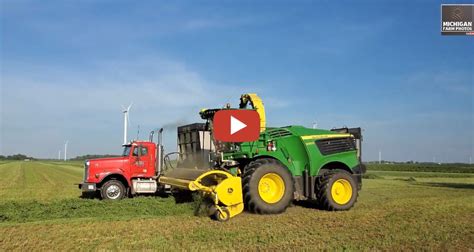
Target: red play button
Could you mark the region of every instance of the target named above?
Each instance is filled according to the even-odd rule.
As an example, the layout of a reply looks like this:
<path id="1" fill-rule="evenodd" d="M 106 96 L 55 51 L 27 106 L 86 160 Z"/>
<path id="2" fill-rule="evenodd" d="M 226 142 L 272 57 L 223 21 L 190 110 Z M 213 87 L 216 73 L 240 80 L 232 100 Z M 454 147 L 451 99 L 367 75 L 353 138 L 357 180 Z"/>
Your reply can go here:
<path id="1" fill-rule="evenodd" d="M 219 141 L 228 142 L 248 142 L 257 140 L 259 138 L 260 130 L 260 120 L 259 115 L 256 111 L 252 110 L 219 110 L 214 116 L 213 122 L 214 134 L 215 139 Z"/>

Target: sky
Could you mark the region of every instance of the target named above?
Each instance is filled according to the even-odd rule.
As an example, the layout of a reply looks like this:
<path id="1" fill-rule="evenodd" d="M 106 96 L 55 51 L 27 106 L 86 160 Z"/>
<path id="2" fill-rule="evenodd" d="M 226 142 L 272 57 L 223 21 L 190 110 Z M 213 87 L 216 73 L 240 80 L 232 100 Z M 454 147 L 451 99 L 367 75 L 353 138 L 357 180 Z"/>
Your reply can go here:
<path id="1" fill-rule="evenodd" d="M 266 106 L 267 121 L 270 126 L 300 125 L 310 127 L 316 122 L 318 127 L 326 129 L 343 126 L 364 128 L 363 160 L 377 160 L 380 150 L 384 160 L 406 161 L 469 162 L 469 156 L 474 156 L 474 59 L 474 36 L 440 36 L 440 4 L 451 2 L 425 1 L 313 1 L 124 1 L 117 0 L 51 1 L 0 0 L 0 155 L 22 153 L 39 158 L 56 158 L 65 141 L 69 140 L 68 157 L 89 154 L 117 154 L 121 152 L 123 125 L 122 105 L 133 104 L 130 114 L 130 138 L 146 139 L 150 130 L 165 126 L 165 148 L 170 152 L 176 150 L 176 125 L 201 122 L 198 113 L 201 108 L 221 107 L 227 103 L 237 107 L 240 94 L 255 92 L 261 96 Z"/>

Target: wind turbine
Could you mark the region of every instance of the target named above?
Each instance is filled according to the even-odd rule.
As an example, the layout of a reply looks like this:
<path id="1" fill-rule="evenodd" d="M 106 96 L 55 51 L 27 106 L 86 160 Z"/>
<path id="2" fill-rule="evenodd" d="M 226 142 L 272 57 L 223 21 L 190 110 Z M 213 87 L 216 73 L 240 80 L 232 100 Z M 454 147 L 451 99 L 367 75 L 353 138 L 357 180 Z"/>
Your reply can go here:
<path id="1" fill-rule="evenodd" d="M 127 135 L 128 131 L 129 113 L 130 110 L 133 104 L 133 101 L 126 109 L 123 105 L 122 107 L 122 111 L 124 115 L 124 128 L 123 141 L 123 145 L 127 144 L 127 139 L 128 139 Z"/>
<path id="2" fill-rule="evenodd" d="M 68 141 L 67 139 L 64 145 L 64 161 L 67 161 L 67 153 Z"/>

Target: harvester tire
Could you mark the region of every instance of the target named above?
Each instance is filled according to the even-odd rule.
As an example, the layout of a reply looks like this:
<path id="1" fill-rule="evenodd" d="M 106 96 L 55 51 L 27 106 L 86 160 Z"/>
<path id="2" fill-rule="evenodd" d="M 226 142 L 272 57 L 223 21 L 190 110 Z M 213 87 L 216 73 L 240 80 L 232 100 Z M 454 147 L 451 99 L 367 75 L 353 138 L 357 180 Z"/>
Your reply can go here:
<path id="1" fill-rule="evenodd" d="M 357 200 L 358 194 L 357 184 L 352 175 L 346 171 L 342 170 L 332 170 L 325 173 L 318 178 L 316 182 L 316 186 L 315 190 L 317 198 L 317 203 L 318 207 L 325 210 L 334 211 L 339 211 L 348 210 L 353 207 Z"/>
<path id="2" fill-rule="evenodd" d="M 294 187 L 294 182 L 291 174 L 288 169 L 277 160 L 269 158 L 262 158 L 250 162 L 245 168 L 242 178 L 244 201 L 247 210 L 254 213 L 263 214 L 276 214 L 284 212 L 293 199 Z"/>
<path id="3" fill-rule="evenodd" d="M 103 184 L 101 188 L 101 198 L 104 200 L 119 200 L 125 197 L 127 193 L 127 191 L 125 187 L 120 181 L 113 179 L 111 179 Z"/>

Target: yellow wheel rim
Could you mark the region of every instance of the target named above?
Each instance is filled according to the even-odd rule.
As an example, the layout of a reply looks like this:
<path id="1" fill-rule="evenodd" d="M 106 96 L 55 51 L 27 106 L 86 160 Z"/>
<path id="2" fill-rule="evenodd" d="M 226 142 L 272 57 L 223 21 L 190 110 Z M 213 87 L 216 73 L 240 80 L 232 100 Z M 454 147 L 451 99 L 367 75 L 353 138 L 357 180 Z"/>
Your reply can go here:
<path id="1" fill-rule="evenodd" d="M 345 179 L 337 179 L 333 184 L 331 190 L 331 195 L 334 201 L 338 204 L 343 205 L 347 203 L 351 200 L 352 194 L 352 187 L 349 181 Z"/>
<path id="2" fill-rule="evenodd" d="M 285 184 L 281 176 L 275 173 L 268 173 L 263 176 L 260 180 L 258 186 L 258 190 L 259 194 L 263 201 L 270 204 L 275 203 L 281 200 L 284 194 L 285 190 Z"/>

